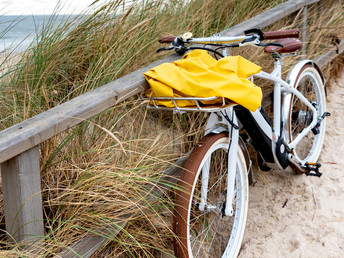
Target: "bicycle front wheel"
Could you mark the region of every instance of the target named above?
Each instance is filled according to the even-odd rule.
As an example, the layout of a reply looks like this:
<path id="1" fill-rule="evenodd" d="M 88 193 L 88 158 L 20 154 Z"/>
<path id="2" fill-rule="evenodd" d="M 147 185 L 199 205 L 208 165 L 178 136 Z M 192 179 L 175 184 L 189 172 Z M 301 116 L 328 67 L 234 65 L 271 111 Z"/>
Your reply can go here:
<path id="1" fill-rule="evenodd" d="M 174 229 L 176 236 L 174 240 L 175 254 L 178 257 L 236 257 L 240 249 L 245 227 L 248 207 L 248 186 L 246 162 L 242 150 L 239 145 L 237 155 L 237 164 L 235 186 L 235 193 L 233 203 L 233 208 L 234 212 L 233 216 L 225 216 L 224 213 L 226 201 L 227 181 L 227 167 L 228 159 L 227 154 L 229 143 L 229 139 L 228 134 L 222 133 L 215 135 L 209 135 L 203 138 L 196 146 L 190 155 L 185 165 L 179 184 L 179 189 L 176 193 L 175 204 Z M 201 192 L 206 190 L 206 206 L 201 207 Z M 208 177 L 202 181 L 202 174 L 210 172 Z"/>
<path id="2" fill-rule="evenodd" d="M 317 109 L 318 117 L 322 116 L 326 110 L 326 103 L 324 86 L 322 82 L 322 79 L 318 71 L 311 64 L 307 64 L 300 70 L 294 87 Z M 303 162 L 316 162 L 320 154 L 322 148 L 326 125 L 326 121 L 323 119 L 317 131 L 311 131 L 298 143 L 292 153 Z M 289 142 L 296 138 L 305 128 L 309 126 L 312 121 L 312 111 L 298 98 L 296 96 L 292 95 L 290 103 L 289 114 L 287 124 L 287 129 L 286 134 L 289 138 Z"/>

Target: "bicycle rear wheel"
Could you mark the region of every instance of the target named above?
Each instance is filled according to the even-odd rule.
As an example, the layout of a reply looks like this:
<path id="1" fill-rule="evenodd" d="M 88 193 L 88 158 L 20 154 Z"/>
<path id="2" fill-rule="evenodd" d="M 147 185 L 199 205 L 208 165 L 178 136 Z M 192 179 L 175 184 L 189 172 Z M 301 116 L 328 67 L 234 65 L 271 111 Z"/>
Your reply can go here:
<path id="1" fill-rule="evenodd" d="M 309 64 L 307 64 L 300 70 L 294 87 L 303 94 L 304 97 L 317 109 L 319 117 L 323 115 L 326 110 L 326 103 L 324 87 L 321 76 L 320 75 L 316 68 Z M 289 138 L 289 142 L 296 138 L 298 134 L 302 132 L 312 121 L 312 113 L 308 107 L 298 98 L 292 94 L 290 104 L 288 120 L 286 125 L 287 127 L 286 134 Z M 293 154 L 302 161 L 307 162 L 316 162 L 320 154 L 322 148 L 326 125 L 326 121 L 322 120 L 317 134 L 311 131 L 299 142 L 293 151 Z"/>
<path id="2" fill-rule="evenodd" d="M 209 135 L 203 138 L 196 146 L 190 155 L 185 165 L 179 184 L 179 189 L 176 193 L 175 204 L 174 229 L 176 236 L 174 240 L 175 254 L 178 257 L 236 257 L 240 249 L 245 227 L 248 207 L 248 187 L 247 170 L 244 155 L 240 147 L 238 147 L 237 158 L 237 165 L 235 187 L 235 193 L 233 205 L 234 212 L 233 216 L 225 216 L 224 212 L 226 200 L 227 166 L 228 161 L 227 154 L 229 143 L 229 139 L 228 134 L 223 133 L 215 135 Z M 202 174 L 206 168 L 209 172 L 206 206 L 203 212 L 200 208 L 200 204 L 202 180 Z"/>

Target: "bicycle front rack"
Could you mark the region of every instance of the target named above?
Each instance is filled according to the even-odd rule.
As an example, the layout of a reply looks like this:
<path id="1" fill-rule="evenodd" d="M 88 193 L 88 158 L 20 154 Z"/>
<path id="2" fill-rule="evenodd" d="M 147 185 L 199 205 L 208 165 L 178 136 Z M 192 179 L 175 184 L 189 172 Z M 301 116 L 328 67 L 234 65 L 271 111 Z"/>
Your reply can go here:
<path id="1" fill-rule="evenodd" d="M 226 108 L 231 105 L 234 105 L 235 103 L 223 97 L 208 97 L 204 98 L 192 97 L 148 97 L 149 103 L 148 109 L 152 109 L 167 110 L 171 110 L 175 113 L 192 112 L 214 112 L 219 111 Z M 178 101 L 185 100 L 194 102 L 194 105 L 186 106 L 182 106 L 178 105 Z M 169 107 L 162 105 L 158 105 L 156 101 L 165 102 L 171 101 L 173 103 L 173 107 Z M 217 99 L 221 99 L 221 103 L 213 104 L 204 104 L 207 102 L 216 100 Z"/>

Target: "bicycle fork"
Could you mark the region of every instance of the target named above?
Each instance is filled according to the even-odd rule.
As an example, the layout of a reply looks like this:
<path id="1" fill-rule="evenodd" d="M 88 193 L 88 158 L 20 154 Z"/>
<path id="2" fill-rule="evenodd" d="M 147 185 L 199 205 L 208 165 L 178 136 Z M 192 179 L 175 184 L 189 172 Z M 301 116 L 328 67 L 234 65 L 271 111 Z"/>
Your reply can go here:
<path id="1" fill-rule="evenodd" d="M 237 155 L 239 140 L 239 130 L 238 128 L 234 128 L 234 125 L 238 125 L 237 118 L 234 111 L 233 112 L 233 121 L 231 121 L 235 124 L 231 126 L 231 130 L 229 147 L 228 154 L 228 161 L 227 190 L 225 213 L 226 216 L 232 216 L 234 212 L 233 210 L 233 206 L 235 191 L 235 181 L 236 173 L 237 159 Z"/>
<path id="2" fill-rule="evenodd" d="M 226 199 L 224 206 L 221 210 L 216 206 L 207 204 L 207 196 L 209 181 L 210 158 L 206 161 L 202 169 L 202 175 L 201 198 L 199 208 L 202 211 L 206 210 L 210 211 L 213 210 L 224 213 L 224 215 L 229 216 L 233 216 L 234 212 L 233 208 L 233 204 L 235 197 L 235 186 L 237 163 L 237 154 L 239 142 L 239 132 L 238 121 L 235 112 L 231 106 L 223 112 L 215 114 L 212 113 L 208 121 L 206 129 L 206 133 L 219 133 L 225 131 L 229 131 L 230 133 L 229 137 L 230 137 L 229 145 L 227 155 L 228 162 L 227 163 L 227 180 L 226 185 L 227 185 L 225 193 Z"/>

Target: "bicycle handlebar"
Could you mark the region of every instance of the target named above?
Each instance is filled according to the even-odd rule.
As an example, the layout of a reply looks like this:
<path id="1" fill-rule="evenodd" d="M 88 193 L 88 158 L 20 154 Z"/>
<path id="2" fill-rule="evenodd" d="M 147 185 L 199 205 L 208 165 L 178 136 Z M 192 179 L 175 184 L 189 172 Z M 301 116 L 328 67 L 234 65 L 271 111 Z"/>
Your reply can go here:
<path id="1" fill-rule="evenodd" d="M 211 37 L 201 38 L 192 38 L 192 34 L 186 37 L 182 36 L 178 36 L 178 37 L 170 35 L 160 36 L 158 40 L 161 43 L 171 43 L 170 48 L 161 48 L 156 51 L 159 52 L 165 50 L 170 50 L 174 49 L 178 54 L 184 54 L 188 50 L 193 49 L 197 49 L 200 47 L 186 47 L 184 43 L 198 43 L 206 45 L 211 45 L 221 47 L 238 47 L 244 45 L 250 44 L 258 46 L 267 46 L 271 45 L 276 46 L 283 47 L 283 45 L 279 43 L 269 42 L 264 44 L 260 41 L 273 39 L 294 38 L 298 38 L 300 34 L 300 30 L 296 29 L 280 31 L 271 31 L 263 33 L 259 28 L 249 30 L 245 31 L 245 36 L 233 36 L 227 37 L 225 36 L 215 35 Z M 214 52 L 222 56 L 219 52 L 216 51 Z M 209 48 L 202 48 L 209 50 L 214 51 Z M 229 46 L 224 44 L 229 43 Z"/>
<path id="2" fill-rule="evenodd" d="M 272 31 L 265 32 L 262 34 L 263 36 L 264 37 L 259 40 L 281 39 L 286 38 L 299 38 L 300 34 L 300 30 L 298 29 L 294 29 L 290 30 Z M 176 37 L 177 36 L 169 35 L 163 35 L 158 38 L 158 42 L 163 43 L 171 43 Z"/>

